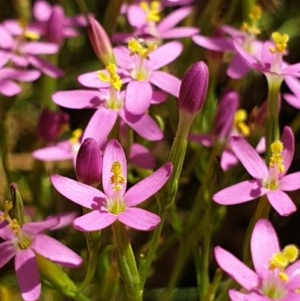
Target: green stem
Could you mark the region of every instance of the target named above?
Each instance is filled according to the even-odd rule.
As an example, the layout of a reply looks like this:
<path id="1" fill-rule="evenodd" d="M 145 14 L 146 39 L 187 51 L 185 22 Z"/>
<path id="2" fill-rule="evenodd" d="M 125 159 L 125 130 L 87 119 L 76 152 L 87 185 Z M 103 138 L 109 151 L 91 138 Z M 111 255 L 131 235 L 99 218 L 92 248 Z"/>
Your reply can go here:
<path id="1" fill-rule="evenodd" d="M 112 225 L 113 239 L 117 257 L 118 261 L 119 270 L 121 275 L 122 280 L 123 280 L 128 301 L 142 301 L 143 292 L 137 267 L 136 262 L 132 248 L 129 242 L 128 234 L 126 230 L 125 226 L 117 221 Z"/>
<path id="2" fill-rule="evenodd" d="M 279 107 L 280 87 L 283 79 L 279 76 L 273 75 L 267 75 L 268 87 L 267 113 L 266 128 L 266 158 L 268 163 L 271 153 L 271 148 L 270 150 L 271 143 L 278 139 L 280 135 L 279 122 Z"/>

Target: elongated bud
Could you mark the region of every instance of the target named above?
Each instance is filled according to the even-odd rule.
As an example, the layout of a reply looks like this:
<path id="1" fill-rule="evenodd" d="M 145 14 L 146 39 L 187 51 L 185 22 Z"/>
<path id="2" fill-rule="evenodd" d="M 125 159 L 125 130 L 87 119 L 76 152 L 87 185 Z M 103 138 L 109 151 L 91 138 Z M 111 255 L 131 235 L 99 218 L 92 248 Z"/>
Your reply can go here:
<path id="1" fill-rule="evenodd" d="M 76 174 L 79 181 L 85 184 L 96 187 L 100 184 L 101 179 L 102 165 L 102 156 L 100 152 L 99 146 L 96 141 L 92 138 L 86 138 L 81 145 L 78 152 L 76 160 Z"/>
<path id="2" fill-rule="evenodd" d="M 92 17 L 89 17 L 88 28 L 88 32 L 89 38 L 93 48 L 96 55 L 102 63 L 106 66 L 111 63 L 115 64 L 115 60 L 111 43 L 109 38 L 105 30 L 104 29 L 96 19 Z"/>
<path id="3" fill-rule="evenodd" d="M 184 110 L 188 112 L 193 115 L 197 113 L 202 109 L 207 93 L 209 74 L 207 65 L 204 62 L 200 61 L 191 66 L 186 72 L 183 77 L 179 93 L 179 110 Z"/>
<path id="4" fill-rule="evenodd" d="M 14 219 L 18 220 L 19 224 L 22 225 L 24 224 L 24 210 L 23 201 L 20 193 L 18 189 L 18 187 L 16 183 L 12 183 L 11 182 L 10 187 L 12 198 L 13 204 L 12 208 L 10 212 L 11 218 Z"/>
<path id="5" fill-rule="evenodd" d="M 65 17 L 64 12 L 62 7 L 58 5 L 54 5 L 53 8 L 52 13 L 47 23 L 46 35 L 45 37 L 46 41 L 54 43 L 59 45 L 60 46 L 63 42 L 64 39 L 63 34 L 63 29 Z"/>

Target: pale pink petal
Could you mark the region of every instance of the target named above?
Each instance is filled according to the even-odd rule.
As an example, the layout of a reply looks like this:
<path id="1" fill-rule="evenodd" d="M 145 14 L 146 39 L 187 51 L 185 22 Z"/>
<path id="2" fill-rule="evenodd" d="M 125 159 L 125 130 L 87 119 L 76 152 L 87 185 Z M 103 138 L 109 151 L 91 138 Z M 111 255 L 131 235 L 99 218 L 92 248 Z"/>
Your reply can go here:
<path id="1" fill-rule="evenodd" d="M 70 90 L 68 91 L 61 91 L 55 92 L 52 96 L 52 100 L 57 104 L 60 106 L 68 108 L 78 109 L 93 108 L 97 108 L 103 103 L 103 99 L 101 93 L 100 95 L 99 91 L 93 90 Z"/>
<path id="2" fill-rule="evenodd" d="M 215 37 L 217 38 L 211 37 L 207 37 L 200 35 L 196 35 L 192 37 L 192 40 L 198 45 L 210 50 L 220 52 L 224 52 L 230 50 L 234 50 L 234 47 L 232 43 L 232 40 L 228 38 L 221 38 Z"/>
<path id="3" fill-rule="evenodd" d="M 215 258 L 217 262 L 221 269 L 225 271 L 228 275 L 236 281 L 243 287 L 249 290 L 255 289 L 259 285 L 259 281 L 258 277 L 254 271 L 253 271 L 233 255 L 224 249 L 218 246 L 214 250 Z"/>
<path id="4" fill-rule="evenodd" d="M 155 156 L 149 149 L 142 145 L 137 143 L 133 143 L 131 146 L 129 156 L 129 161 L 130 163 L 138 166 L 139 167 L 146 169 L 150 169 L 154 168 L 156 164 L 156 160 Z"/>
<path id="5" fill-rule="evenodd" d="M 235 79 L 239 79 L 244 77 L 248 74 L 250 70 L 249 63 L 246 62 L 239 54 L 235 54 L 234 57 L 230 63 L 227 70 L 227 75 L 231 78 Z"/>
<path id="6" fill-rule="evenodd" d="M 163 138 L 163 134 L 161 130 L 157 124 L 152 117 L 146 114 L 145 114 L 141 116 L 137 117 L 123 110 L 119 112 L 120 117 L 123 119 L 126 124 L 142 137 L 150 141 L 157 141 L 162 139 Z"/>
<path id="7" fill-rule="evenodd" d="M 289 75 L 293 76 L 298 77 L 300 76 L 300 63 L 295 63 L 297 64 L 288 65 L 287 67 L 283 67 L 281 71 L 281 74 L 285 75 Z"/>
<path id="8" fill-rule="evenodd" d="M 48 21 L 50 17 L 52 12 L 52 8 L 50 4 L 47 1 L 39 0 L 35 2 L 33 8 L 33 14 L 36 20 L 43 22 Z"/>
<path id="9" fill-rule="evenodd" d="M 68 160 L 73 159 L 75 155 L 72 150 L 71 144 L 68 140 L 63 142 L 57 143 L 56 145 L 42 148 L 37 150 L 32 153 L 32 155 L 35 159 L 43 161 L 53 161 Z"/>
<path id="10" fill-rule="evenodd" d="M 171 39 L 189 37 L 189 38 L 198 33 L 199 33 L 199 29 L 198 29 L 194 27 L 177 27 L 161 34 L 160 33 L 160 38 L 165 39 Z"/>
<path id="11" fill-rule="evenodd" d="M 59 218 L 58 216 L 56 217 L 50 218 L 43 221 L 37 222 L 29 222 L 24 224 L 22 228 L 23 231 L 28 234 L 37 234 L 50 229 L 55 226 L 59 224 Z"/>
<path id="12" fill-rule="evenodd" d="M 268 175 L 268 169 L 265 163 L 255 150 L 250 145 L 246 140 L 241 137 L 235 136 L 234 136 L 230 139 L 230 143 L 233 151 L 238 158 L 251 176 L 254 178 L 259 179 L 263 179 L 267 177 Z"/>
<path id="13" fill-rule="evenodd" d="M 149 81 L 156 86 L 166 92 L 178 98 L 179 96 L 179 91 L 181 83 L 179 79 L 172 75 L 161 71 L 153 71 L 151 74 Z"/>
<path id="14" fill-rule="evenodd" d="M 79 75 L 77 79 L 79 83 L 86 87 L 95 88 L 109 88 L 110 84 L 108 83 L 106 83 L 100 80 L 98 76 L 98 72 L 106 72 L 103 70 L 99 70 L 101 71 L 95 71 Z"/>
<path id="15" fill-rule="evenodd" d="M 241 182 L 237 184 L 227 187 L 220 191 L 216 193 L 213 197 L 213 199 L 216 203 L 224 205 L 232 205 L 247 202 L 257 198 L 267 193 L 269 191 L 268 190 L 261 186 L 259 182 L 255 180 L 249 180 L 247 181 Z"/>
<path id="16" fill-rule="evenodd" d="M 75 219 L 73 223 L 74 228 L 81 231 L 95 231 L 103 229 L 107 227 L 113 223 L 117 220 L 117 216 L 114 215 L 108 212 L 96 210 L 93 211 Z"/>
<path id="17" fill-rule="evenodd" d="M 14 246 L 13 241 L 9 241 L 11 240 L 0 243 L 0 255 L 1 253 L 0 260 L 0 268 L 1 268 L 7 263 L 15 256 L 17 252 L 17 248 Z"/>
<path id="18" fill-rule="evenodd" d="M 117 219 L 121 222 L 128 226 L 128 227 L 136 229 L 136 230 L 149 231 L 153 230 L 159 223 L 161 219 L 158 215 L 152 213 L 140 208 L 127 208 L 126 210 L 117 216 Z"/>
<path id="19" fill-rule="evenodd" d="M 298 290 L 299 286 L 299 282 L 295 283 L 294 283 L 293 287 L 295 287 L 295 292 L 287 292 L 285 296 L 280 299 L 280 301 L 300 301 L 300 296 L 298 292 L 296 291 L 296 287 Z M 288 284 L 287 287 L 289 287 Z M 298 283 L 298 287 L 297 285 Z M 258 301 L 260 301 L 259 299 Z"/>
<path id="20" fill-rule="evenodd" d="M 126 192 L 124 196 L 124 200 L 127 206 L 131 207 L 141 203 L 153 195 L 164 186 L 164 185 L 170 177 L 172 172 L 172 163 L 167 163 L 153 173 L 153 174 L 142 180 L 133 186 Z"/>
<path id="21" fill-rule="evenodd" d="M 279 189 L 283 191 L 293 191 L 299 189 L 300 189 L 300 172 L 294 172 L 296 173 L 289 174 L 280 179 L 279 184 Z"/>
<path id="22" fill-rule="evenodd" d="M 230 289 L 228 293 L 230 297 L 231 301 L 248 301 L 247 299 L 247 295 L 243 294 L 238 291 L 231 289 Z"/>
<path id="23" fill-rule="evenodd" d="M 130 52 L 126 47 L 122 46 L 118 46 L 113 49 L 114 55 L 115 55 L 118 66 L 124 68 L 124 69 L 128 69 L 132 68 L 134 63 L 133 58 L 130 54 Z"/>
<path id="24" fill-rule="evenodd" d="M 109 141 L 104 151 L 103 158 L 102 182 L 102 183 L 105 194 L 109 197 L 115 193 L 113 189 L 111 181 L 111 177 L 113 174 L 111 170 L 114 162 L 119 162 L 121 165 L 121 169 L 122 175 L 124 179 L 124 184 L 122 184 L 122 188 L 119 192 L 120 197 L 122 197 L 126 191 L 127 177 L 127 163 L 125 154 L 123 149 L 121 145 L 118 141 L 114 139 Z"/>
<path id="25" fill-rule="evenodd" d="M 15 81 L 2 79 L 0 81 L 0 94 L 5 95 L 3 96 L 11 97 L 16 95 L 19 94 L 22 90 L 21 86 L 14 82 Z"/>
<path id="26" fill-rule="evenodd" d="M 149 107 L 152 96 L 152 88 L 149 82 L 145 81 L 133 81 L 129 82 L 126 89 L 125 100 L 125 107 L 127 111 L 135 115 L 141 115 L 145 113 Z"/>
<path id="27" fill-rule="evenodd" d="M 31 247 L 35 252 L 52 261 L 68 267 L 75 267 L 79 266 L 82 262 L 81 257 L 60 242 L 49 236 L 41 234 L 37 234 L 34 238 L 32 242 Z"/>
<path id="28" fill-rule="evenodd" d="M 193 8 L 190 6 L 191 7 L 186 7 L 177 9 L 162 19 L 162 20 L 157 26 L 158 31 L 163 32 L 167 31 L 174 27 L 184 19 L 189 16 L 192 12 Z"/>
<path id="29" fill-rule="evenodd" d="M 291 214 L 297 210 L 296 206 L 295 205 L 288 195 L 284 192 L 280 190 L 275 190 L 277 191 L 270 191 L 267 193 L 267 197 L 272 207 L 282 216 L 287 216 Z"/>
<path id="30" fill-rule="evenodd" d="M 222 153 L 220 161 L 220 165 L 222 169 L 222 170 L 226 171 L 238 164 L 238 159 L 234 153 L 230 150 L 225 149 Z"/>
<path id="31" fill-rule="evenodd" d="M 139 28 L 145 25 L 146 23 L 146 15 L 139 5 L 135 4 L 130 4 L 127 11 L 127 16 L 129 23 L 132 27 L 136 27 Z"/>
<path id="32" fill-rule="evenodd" d="M 154 90 L 152 95 L 151 104 L 159 104 L 165 102 L 167 98 L 167 94 L 165 92 L 158 90 Z"/>
<path id="33" fill-rule="evenodd" d="M 25 44 L 24 44 L 22 48 L 22 52 L 28 54 L 36 55 L 53 54 L 57 53 L 59 49 L 58 45 L 53 43 L 39 42 L 29 42 Z"/>
<path id="34" fill-rule="evenodd" d="M 35 301 L 39 299 L 41 291 L 41 286 L 40 277 L 37 264 L 35 259 L 35 255 L 33 251 L 29 248 L 23 251 L 19 251 L 16 255 L 15 260 L 15 268 L 18 282 L 22 296 L 25 301 Z"/>
<path id="35" fill-rule="evenodd" d="M 68 213 L 64 213 L 48 217 L 47 220 L 53 220 L 51 219 L 57 220 L 57 219 L 59 220 L 57 224 L 56 222 L 56 225 L 51 227 L 50 229 L 51 231 L 60 229 L 65 227 L 71 225 L 74 220 L 78 215 L 78 213 L 74 212 L 70 212 Z"/>
<path id="36" fill-rule="evenodd" d="M 283 97 L 289 105 L 290 105 L 297 109 L 300 109 L 300 96 L 296 96 L 292 94 L 284 94 Z"/>
<path id="37" fill-rule="evenodd" d="M 86 207 L 90 209 L 99 209 L 104 206 L 107 202 L 107 198 L 105 194 L 99 190 L 93 187 L 84 184 L 74 180 L 58 175 L 51 175 L 51 181 L 55 189 L 61 194 L 68 199 L 82 206 Z"/>
<path id="38" fill-rule="evenodd" d="M 281 140 L 283 144 L 284 147 L 282 152 L 284 168 L 285 168 L 284 173 L 285 174 L 288 170 L 290 166 L 293 159 L 295 146 L 294 137 L 294 136 L 293 132 L 291 128 L 287 126 L 285 126 L 282 133 Z"/>
<path id="39" fill-rule="evenodd" d="M 181 53 L 183 49 L 183 47 L 181 43 L 174 41 L 175 42 L 171 42 L 164 44 L 149 54 L 149 66 L 150 64 L 152 70 L 156 70 L 168 64 L 176 59 Z"/>
<path id="40" fill-rule="evenodd" d="M 272 257 L 275 253 L 280 251 L 280 248 L 277 235 L 272 225 L 268 220 L 264 219 L 260 219 L 255 225 L 252 234 L 250 243 L 251 247 L 251 251 L 253 264 L 255 269 L 257 273 L 262 279 L 266 278 L 266 277 L 269 272 L 269 262 Z"/>
<path id="41" fill-rule="evenodd" d="M 299 79 L 292 76 L 285 76 L 284 79 L 287 86 L 288 86 L 292 93 L 296 95 L 300 95 L 300 83 Z"/>
<path id="42" fill-rule="evenodd" d="M 116 122 L 118 115 L 117 111 L 107 109 L 104 107 L 100 107 L 99 109 L 95 111 L 95 112 L 89 121 L 88 125 L 87 125 L 83 134 L 82 141 L 87 138 L 93 138 L 98 144 L 101 148 L 103 146 L 107 139 L 107 138 Z"/>
<path id="43" fill-rule="evenodd" d="M 40 77 L 41 73 L 39 71 L 35 70 L 19 70 L 11 68 L 4 68 L 0 69 L 0 79 L 10 78 L 11 79 L 20 81 L 29 82 L 33 81 Z"/>

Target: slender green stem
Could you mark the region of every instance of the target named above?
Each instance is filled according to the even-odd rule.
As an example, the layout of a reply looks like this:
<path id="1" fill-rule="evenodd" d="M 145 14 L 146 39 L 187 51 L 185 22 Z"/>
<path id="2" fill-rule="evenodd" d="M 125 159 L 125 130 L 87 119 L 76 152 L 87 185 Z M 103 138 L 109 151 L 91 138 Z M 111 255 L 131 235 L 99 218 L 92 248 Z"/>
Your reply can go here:
<path id="1" fill-rule="evenodd" d="M 114 246 L 115 246 L 118 263 L 120 273 L 123 280 L 128 301 L 142 301 L 143 292 L 137 267 L 136 262 L 132 248 L 129 242 L 128 234 L 126 230 L 125 226 L 117 221 L 112 226 Z"/>

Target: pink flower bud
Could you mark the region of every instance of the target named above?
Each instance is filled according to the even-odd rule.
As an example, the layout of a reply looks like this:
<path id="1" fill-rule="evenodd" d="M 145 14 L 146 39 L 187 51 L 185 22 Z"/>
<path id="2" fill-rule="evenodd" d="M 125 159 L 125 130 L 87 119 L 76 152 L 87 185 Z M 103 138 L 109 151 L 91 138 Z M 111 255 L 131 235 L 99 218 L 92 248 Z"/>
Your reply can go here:
<path id="1" fill-rule="evenodd" d="M 104 29 L 96 19 L 92 17 L 89 17 L 88 28 L 88 32 L 89 38 L 95 53 L 99 59 L 106 66 L 110 63 L 115 63 L 115 60 L 110 40 L 107 34 Z"/>
<path id="2" fill-rule="evenodd" d="M 102 166 L 102 157 L 99 146 L 96 141 L 92 138 L 86 138 L 81 145 L 78 152 L 76 160 L 76 174 L 79 181 L 85 184 L 96 187 L 100 184 L 101 180 Z"/>
<path id="3" fill-rule="evenodd" d="M 64 12 L 62 7 L 58 5 L 54 5 L 53 8 L 51 15 L 47 23 L 46 33 L 45 40 L 49 42 L 57 44 L 60 46 L 63 42 L 64 41 L 63 30 L 65 18 Z"/>
<path id="4" fill-rule="evenodd" d="M 209 73 L 207 65 L 204 62 L 200 61 L 191 66 L 186 72 L 183 77 L 179 93 L 179 100 L 178 102 L 179 106 L 179 110 L 183 110 L 187 111 L 192 114 L 199 112 L 202 108 L 206 97 L 208 85 Z"/>

